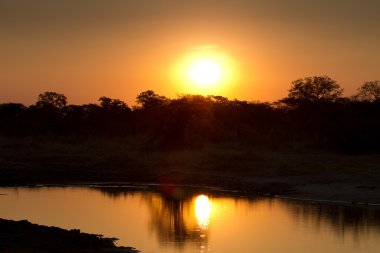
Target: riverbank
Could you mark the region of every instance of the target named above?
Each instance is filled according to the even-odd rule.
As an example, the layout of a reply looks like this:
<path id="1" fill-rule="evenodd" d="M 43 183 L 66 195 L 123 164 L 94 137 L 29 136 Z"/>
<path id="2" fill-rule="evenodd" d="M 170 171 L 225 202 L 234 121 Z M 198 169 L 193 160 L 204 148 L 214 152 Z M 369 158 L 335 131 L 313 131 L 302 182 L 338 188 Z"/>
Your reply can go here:
<path id="1" fill-rule="evenodd" d="M 113 252 L 134 253 L 139 252 L 133 248 L 125 247 L 116 247 L 114 243 L 115 239 L 111 238 L 104 238 L 100 235 L 88 234 L 81 232 L 78 230 L 70 230 L 70 231 L 55 227 L 50 227 L 33 224 L 27 221 L 17 221 L 5 220 L 0 218 L 0 252 L 8 253 L 39 253 L 62 252 L 85 253 L 106 253 Z"/>
<path id="2" fill-rule="evenodd" d="M 33 139 L 24 139 L 2 142 L 0 148 L 0 185 L 57 184 L 78 184 L 98 182 L 106 182 L 110 184 L 127 183 L 146 183 L 196 185 L 217 187 L 228 190 L 237 190 L 253 195 L 278 195 L 303 199 L 318 199 L 367 204 L 380 203 L 380 154 L 349 154 L 317 151 L 295 146 L 291 147 L 274 149 L 249 147 L 232 144 L 209 145 L 196 149 L 187 149 L 175 151 L 148 151 L 139 149 L 134 142 L 129 144 L 124 141 L 96 140 L 77 143 L 72 143 L 56 141 L 37 141 Z"/>

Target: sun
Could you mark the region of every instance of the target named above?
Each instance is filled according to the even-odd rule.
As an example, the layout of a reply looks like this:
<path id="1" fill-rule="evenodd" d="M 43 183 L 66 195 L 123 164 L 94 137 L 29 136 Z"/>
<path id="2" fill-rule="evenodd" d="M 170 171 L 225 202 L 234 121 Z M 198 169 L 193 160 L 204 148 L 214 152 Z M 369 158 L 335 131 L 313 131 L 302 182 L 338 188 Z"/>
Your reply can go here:
<path id="1" fill-rule="evenodd" d="M 208 59 L 202 59 L 194 61 L 190 66 L 189 69 L 188 74 L 191 80 L 198 84 L 202 86 L 207 86 L 212 85 L 216 83 L 221 80 L 222 74 L 222 69 L 220 65 L 216 61 Z"/>
<path id="2" fill-rule="evenodd" d="M 186 51 L 173 65 L 170 72 L 171 77 L 176 86 L 180 94 L 218 95 L 222 95 L 226 96 L 231 91 L 233 86 L 239 81 L 239 69 L 235 59 L 228 53 L 217 46 L 205 45 L 192 48 Z"/>

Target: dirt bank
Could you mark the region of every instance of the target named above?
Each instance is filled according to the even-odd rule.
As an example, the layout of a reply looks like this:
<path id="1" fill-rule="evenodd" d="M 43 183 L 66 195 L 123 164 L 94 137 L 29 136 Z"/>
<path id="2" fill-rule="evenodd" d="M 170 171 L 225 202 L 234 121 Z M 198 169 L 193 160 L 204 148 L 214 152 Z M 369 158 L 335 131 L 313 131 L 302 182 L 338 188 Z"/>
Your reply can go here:
<path id="1" fill-rule="evenodd" d="M 121 247 L 116 247 L 112 238 L 104 238 L 98 235 L 82 233 L 78 230 L 66 230 L 55 227 L 50 227 L 32 224 L 27 221 L 13 221 L 0 219 L 0 252 L 9 253 L 42 253 L 59 252 L 88 253 L 106 253 L 115 252 L 134 253 L 139 252 L 133 248 Z"/>

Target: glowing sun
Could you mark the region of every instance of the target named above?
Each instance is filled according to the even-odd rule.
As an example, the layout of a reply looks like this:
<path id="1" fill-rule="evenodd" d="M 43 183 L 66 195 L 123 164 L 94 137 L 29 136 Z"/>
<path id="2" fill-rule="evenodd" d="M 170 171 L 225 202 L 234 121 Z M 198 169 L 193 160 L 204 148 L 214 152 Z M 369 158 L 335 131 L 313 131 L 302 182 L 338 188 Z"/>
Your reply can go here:
<path id="1" fill-rule="evenodd" d="M 173 82 L 177 83 L 180 93 L 185 94 L 190 94 L 209 95 L 214 94 L 223 95 L 228 94 L 231 90 L 232 86 L 238 82 L 239 76 L 238 65 L 232 56 L 216 46 L 209 46 L 205 45 L 190 49 L 174 63 L 171 69 L 171 75 Z"/>
<path id="2" fill-rule="evenodd" d="M 222 73 L 222 69 L 220 65 L 216 61 L 205 59 L 200 59 L 202 60 L 197 60 L 192 63 L 189 68 L 188 74 L 191 80 L 195 82 L 195 83 L 203 86 L 207 86 L 212 85 L 216 83 L 221 79 Z"/>

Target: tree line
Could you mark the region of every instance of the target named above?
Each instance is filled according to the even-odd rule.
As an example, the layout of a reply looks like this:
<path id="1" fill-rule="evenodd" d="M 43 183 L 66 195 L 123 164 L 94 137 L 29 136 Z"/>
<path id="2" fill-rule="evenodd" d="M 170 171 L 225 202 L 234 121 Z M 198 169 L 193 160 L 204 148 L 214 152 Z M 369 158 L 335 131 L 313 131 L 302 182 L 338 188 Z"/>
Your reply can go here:
<path id="1" fill-rule="evenodd" d="M 80 141 L 92 138 L 115 138 L 119 140 L 134 139 L 143 149 L 156 150 L 169 150 L 185 148 L 199 148 L 208 143 L 236 143 L 253 147 L 284 148 L 300 145 L 306 147 L 327 150 L 334 150 L 357 153 L 380 152 L 380 81 L 372 81 L 364 83 L 353 97 L 343 97 L 343 90 L 336 81 L 327 76 L 311 76 L 292 81 L 287 97 L 272 103 L 241 101 L 236 99 L 232 100 L 221 96 L 182 95 L 172 99 L 157 94 L 151 89 L 136 95 L 136 106 L 130 107 L 123 101 L 103 96 L 99 98 L 99 103 L 95 104 L 71 105 L 64 94 L 53 92 L 45 92 L 39 95 L 36 103 L 28 107 L 18 103 L 8 103 L 0 104 L 0 136 L 11 138 L 29 137 L 64 138 L 74 141 Z"/>

